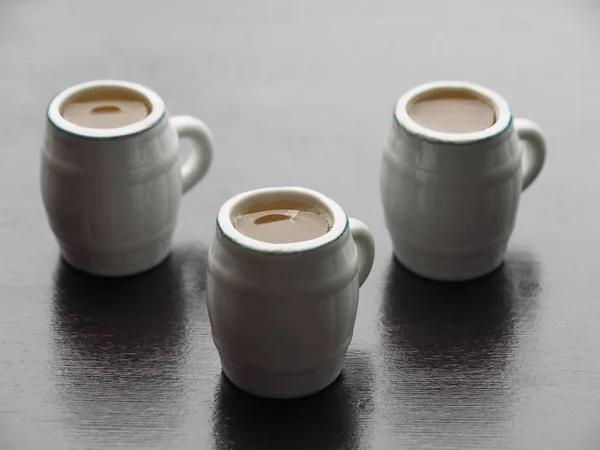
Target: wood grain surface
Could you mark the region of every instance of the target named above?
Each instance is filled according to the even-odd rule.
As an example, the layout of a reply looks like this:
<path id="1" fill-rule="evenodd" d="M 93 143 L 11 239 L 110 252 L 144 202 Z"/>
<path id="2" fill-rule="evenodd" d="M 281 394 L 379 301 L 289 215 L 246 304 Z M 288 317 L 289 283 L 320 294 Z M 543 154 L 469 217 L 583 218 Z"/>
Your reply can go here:
<path id="1" fill-rule="evenodd" d="M 355 0 L 255 1 L 0 0 L 0 450 L 168 449 L 460 449 L 595 450 L 600 448 L 600 279 L 598 227 L 600 198 L 598 123 L 600 99 L 600 3 L 593 0 L 419 1 Z M 373 229 L 378 250 L 373 272 L 361 290 L 358 320 L 342 376 L 327 390 L 300 401 L 278 402 L 255 399 L 238 390 L 223 377 L 210 334 L 205 302 L 206 257 L 219 205 L 238 192 L 270 185 L 301 185 L 324 192 Z M 82 275 L 61 262 L 44 214 L 39 189 L 39 156 L 47 102 L 58 91 L 77 82 L 99 78 L 120 78 L 144 83 L 162 95 L 172 113 L 192 114 L 205 120 L 215 135 L 215 161 L 207 178 L 184 198 L 172 256 L 156 269 L 135 277 L 109 280 Z M 381 152 L 396 97 L 415 84 L 436 79 L 465 79 L 491 87 L 507 97 L 515 115 L 537 121 L 546 133 L 549 154 L 545 170 L 524 196 L 504 266 L 491 275 L 465 284 L 438 284 L 418 278 L 394 262 L 379 199 L 378 176 Z"/>

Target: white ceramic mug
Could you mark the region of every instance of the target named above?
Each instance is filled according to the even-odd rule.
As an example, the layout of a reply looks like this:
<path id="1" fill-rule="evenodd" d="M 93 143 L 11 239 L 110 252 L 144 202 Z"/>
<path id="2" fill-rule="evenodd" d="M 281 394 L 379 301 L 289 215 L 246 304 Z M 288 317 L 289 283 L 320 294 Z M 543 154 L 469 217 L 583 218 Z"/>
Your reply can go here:
<path id="1" fill-rule="evenodd" d="M 545 141 L 537 125 L 525 119 L 514 119 L 506 101 L 494 91 L 466 82 L 435 82 L 419 86 L 404 94 L 397 103 L 393 124 L 384 149 L 380 178 L 380 187 L 387 227 L 392 238 L 395 257 L 412 272 L 433 279 L 451 281 L 467 280 L 486 274 L 501 264 L 509 238 L 513 230 L 521 193 L 535 180 L 544 165 L 546 150 Z M 464 91 L 485 101 L 495 109 L 496 122 L 485 130 L 469 133 L 446 133 L 431 130 L 414 121 L 407 112 L 407 106 L 420 97 L 438 90 Z"/>
<path id="2" fill-rule="evenodd" d="M 177 219 L 181 195 L 197 183 L 206 173 L 212 161 L 212 139 L 209 129 L 200 120 L 187 116 L 169 117 L 163 100 L 153 91 L 136 83 L 108 80 L 81 83 L 62 91 L 49 104 L 42 154 L 41 175 L 41 190 L 50 226 L 58 241 L 63 258 L 76 268 L 95 275 L 112 276 L 131 275 L 154 267 L 168 256 Z M 135 91 L 146 99 L 151 113 L 139 122 L 119 128 L 105 129 L 82 127 L 66 120 L 61 114 L 61 109 L 71 96 L 84 90 L 92 90 L 106 86 Z M 189 157 L 182 162 L 178 151 L 179 141 L 181 137 L 190 138 L 194 145 Z"/>
<path id="3" fill-rule="evenodd" d="M 348 217 L 337 203 L 316 191 L 295 187 L 258 189 L 235 196 L 224 204 L 218 214 L 216 235 L 209 252 L 207 288 L 207 304 L 213 338 L 219 353 L 224 374 L 238 387 L 254 395 L 272 398 L 291 398 L 305 396 L 322 390 L 337 378 L 353 334 L 359 295 L 359 288 L 369 275 L 374 259 L 374 242 L 370 231 L 362 222 Z M 274 199 L 283 199 L 307 203 L 320 209 L 330 216 L 333 222 L 331 230 L 323 236 L 307 241 L 282 244 L 267 243 L 250 238 L 237 231 L 232 222 L 236 215 L 251 205 Z"/>

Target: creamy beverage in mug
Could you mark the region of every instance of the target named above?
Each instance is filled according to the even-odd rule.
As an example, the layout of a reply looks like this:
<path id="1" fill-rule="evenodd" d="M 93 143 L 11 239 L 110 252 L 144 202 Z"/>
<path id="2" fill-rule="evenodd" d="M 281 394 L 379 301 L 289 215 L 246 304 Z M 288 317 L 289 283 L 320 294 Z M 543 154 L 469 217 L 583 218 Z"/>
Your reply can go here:
<path id="1" fill-rule="evenodd" d="M 546 145 L 539 127 L 529 120 L 513 118 L 507 102 L 494 91 L 468 82 L 433 82 L 416 87 L 403 95 L 397 103 L 393 122 L 383 153 L 380 178 L 380 188 L 387 227 L 391 236 L 395 256 L 407 268 L 420 275 L 437 280 L 454 281 L 471 279 L 488 273 L 500 265 L 514 227 L 521 193 L 537 178 L 545 162 Z"/>
<path id="2" fill-rule="evenodd" d="M 213 144 L 210 131 L 202 121 L 189 116 L 169 116 L 163 100 L 153 91 L 136 83 L 110 80 L 100 80 L 80 84 L 64 90 L 53 99 L 48 107 L 46 129 L 42 148 L 41 191 L 50 226 L 58 241 L 61 253 L 65 260 L 76 268 L 95 275 L 114 276 L 131 275 L 154 267 L 168 256 L 177 219 L 181 196 L 203 178 L 211 164 Z M 179 150 L 179 138 L 189 138 L 194 145 L 189 157 L 182 161 Z"/>
<path id="3" fill-rule="evenodd" d="M 286 243 L 303 241 L 313 239 L 326 234 L 331 228 L 332 219 L 323 211 L 306 203 L 286 200 L 271 200 L 251 206 L 237 215 L 234 219 L 234 227 L 243 234 L 257 240 L 273 243 Z"/>
<path id="4" fill-rule="evenodd" d="M 60 109 L 62 117 L 73 124 L 89 128 L 119 128 L 131 125 L 142 120 L 149 115 L 153 107 L 145 96 L 136 90 L 130 89 L 123 89 L 122 86 L 106 85 L 90 89 L 82 89 L 76 92 L 67 99 Z"/>
<path id="5" fill-rule="evenodd" d="M 207 306 L 214 342 L 217 347 L 224 373 L 235 385 L 254 395 L 273 398 L 294 398 L 309 395 L 325 388 L 338 377 L 352 336 L 357 312 L 359 289 L 369 274 L 373 263 L 375 247 L 371 232 L 362 222 L 348 218 L 340 206 L 322 194 L 308 189 L 295 187 L 260 189 L 237 195 L 225 203 L 218 213 L 216 235 L 209 252 L 207 287 Z"/>

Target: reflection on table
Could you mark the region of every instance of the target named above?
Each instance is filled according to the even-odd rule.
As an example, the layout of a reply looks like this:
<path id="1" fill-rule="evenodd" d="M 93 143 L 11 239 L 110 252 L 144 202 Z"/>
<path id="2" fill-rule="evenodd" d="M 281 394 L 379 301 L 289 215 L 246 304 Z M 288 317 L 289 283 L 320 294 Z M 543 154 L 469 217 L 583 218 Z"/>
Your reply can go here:
<path id="1" fill-rule="evenodd" d="M 120 278 L 104 278 L 85 275 L 60 260 L 56 270 L 53 303 L 53 375 L 58 395 L 58 402 L 69 427 L 86 434 L 86 439 L 103 439 L 103 433 L 122 434 L 123 440 L 132 435 L 131 429 L 143 430 L 136 438 L 143 435 L 148 442 L 160 441 L 166 433 L 176 430 L 178 423 L 185 416 L 182 407 L 186 392 L 184 373 L 191 352 L 189 335 L 192 325 L 190 319 L 206 321 L 205 306 L 198 299 L 204 292 L 206 265 L 206 249 L 191 246 L 175 249 L 171 256 L 156 268 L 136 276 Z"/>
<path id="2" fill-rule="evenodd" d="M 332 385 L 320 392 L 306 398 L 294 400 L 270 400 L 254 397 L 238 389 L 223 375 L 216 392 L 213 419 L 213 437 L 218 448 L 233 448 L 248 449 L 252 448 L 287 449 L 342 449 L 359 447 L 373 409 L 374 370 L 369 355 L 352 349 L 347 356 L 342 374 Z"/>
<path id="3" fill-rule="evenodd" d="M 530 336 L 534 336 L 539 307 L 538 298 L 541 288 L 539 264 L 533 255 L 525 251 L 509 253 L 504 264 L 492 273 L 475 280 L 459 283 L 446 283 L 427 280 L 411 273 L 395 260 L 390 264 L 381 311 L 380 338 L 387 373 L 386 382 L 389 395 L 386 406 L 402 417 L 402 438 L 425 447 L 439 441 L 440 436 L 446 436 L 449 448 L 460 447 L 464 443 L 453 440 L 470 439 L 471 445 L 481 439 L 481 446 L 490 445 L 489 436 L 494 435 L 498 446 L 503 444 L 503 429 L 514 429 L 516 418 L 511 415 L 511 400 L 514 394 L 515 378 L 521 376 L 519 359 L 528 353 L 526 346 Z"/>

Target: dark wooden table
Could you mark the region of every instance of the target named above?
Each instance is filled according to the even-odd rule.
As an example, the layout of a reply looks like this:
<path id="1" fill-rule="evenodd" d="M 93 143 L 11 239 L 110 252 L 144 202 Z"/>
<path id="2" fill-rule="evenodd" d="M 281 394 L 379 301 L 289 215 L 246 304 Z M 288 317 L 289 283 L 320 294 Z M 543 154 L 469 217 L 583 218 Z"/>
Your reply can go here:
<path id="1" fill-rule="evenodd" d="M 597 142 L 600 101 L 600 5 L 596 0 L 424 1 L 241 1 L 1 0 L 0 13 L 0 449 L 7 449 L 310 449 L 490 449 L 597 450 L 600 446 L 600 276 L 599 255 L 600 153 Z M 301 401 L 275 402 L 253 398 L 236 389 L 223 377 L 210 333 L 205 304 L 206 256 L 219 206 L 235 193 L 266 185 L 301 185 L 324 192 L 371 226 L 376 238 L 377 256 L 372 274 L 362 290 L 355 332 L 342 376 L 329 389 Z M 39 193 L 39 153 L 46 103 L 55 92 L 77 82 L 97 78 L 121 78 L 145 83 L 163 95 L 172 112 L 194 114 L 210 124 L 216 139 L 216 157 L 209 176 L 183 200 L 173 256 L 155 270 L 127 279 L 101 279 L 80 274 L 62 263 L 46 221 Z M 378 188 L 380 153 L 397 96 L 417 83 L 437 79 L 467 79 L 496 89 L 510 101 L 515 115 L 535 120 L 545 129 L 550 155 L 541 177 L 523 196 L 518 221 L 503 267 L 485 278 L 462 284 L 436 284 L 414 276 L 394 261 L 383 221 Z"/>

